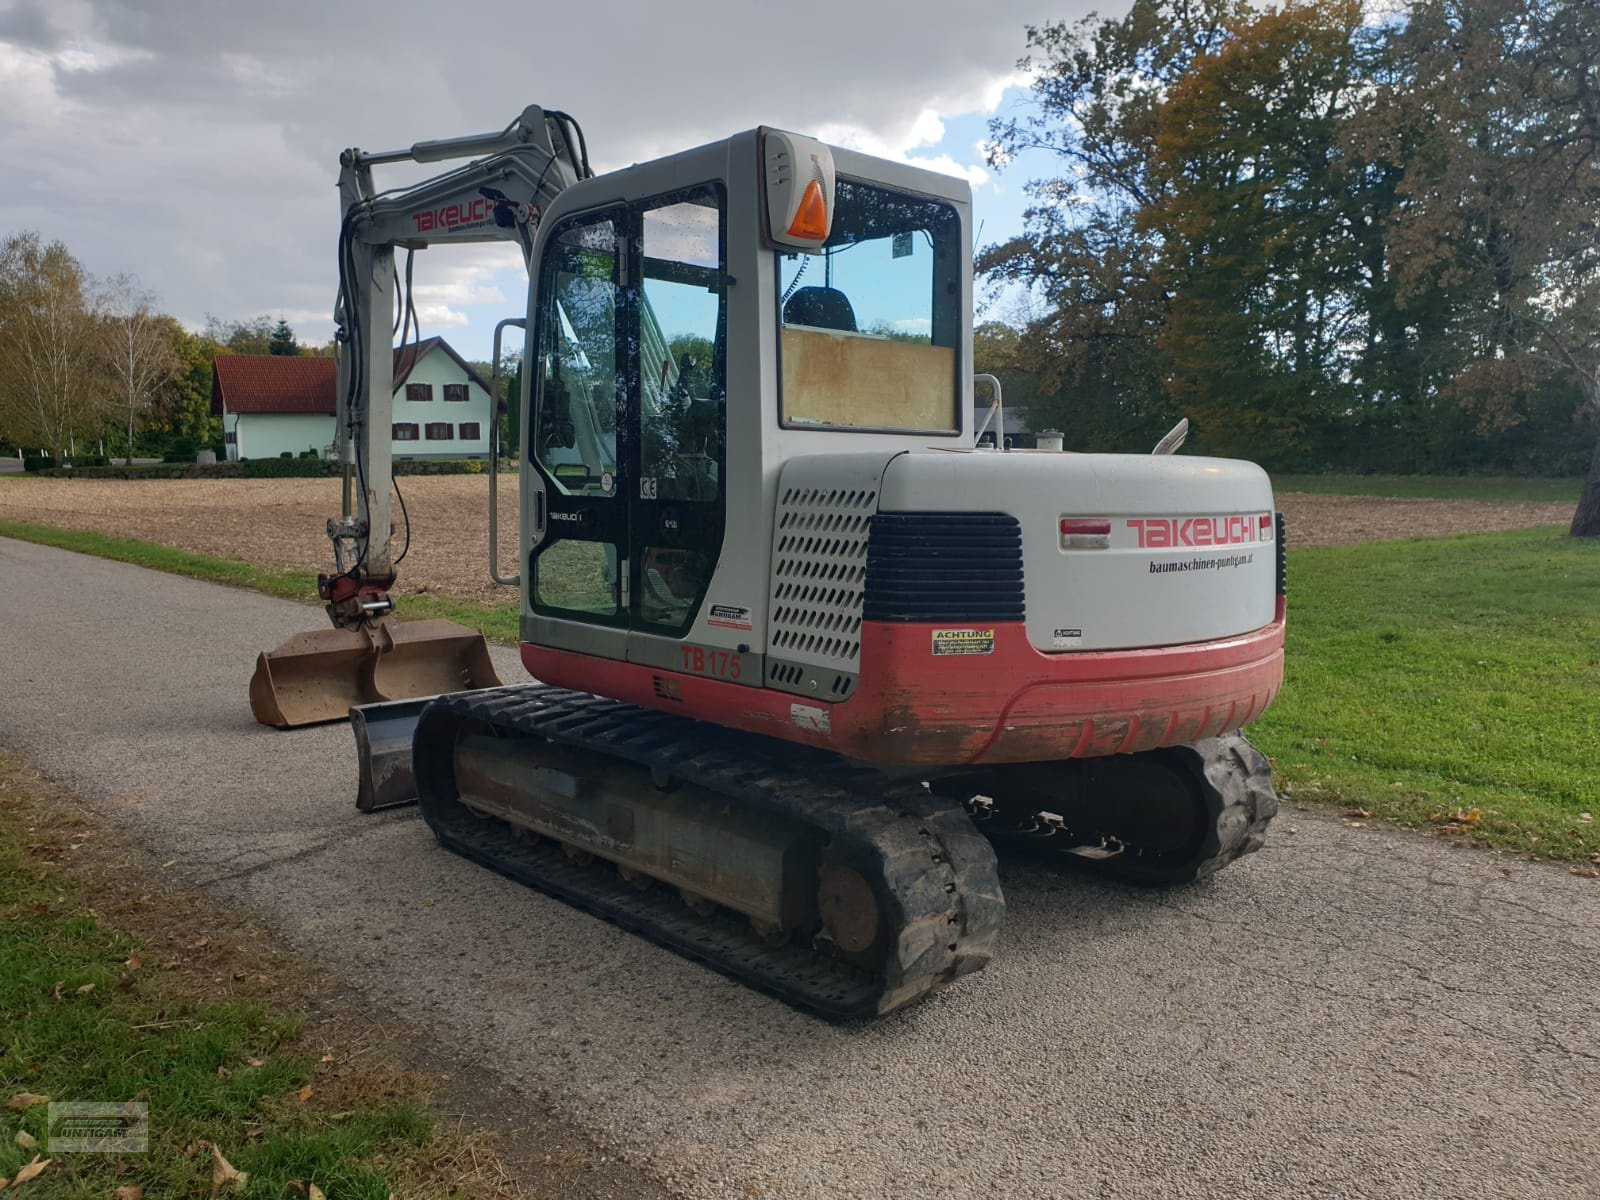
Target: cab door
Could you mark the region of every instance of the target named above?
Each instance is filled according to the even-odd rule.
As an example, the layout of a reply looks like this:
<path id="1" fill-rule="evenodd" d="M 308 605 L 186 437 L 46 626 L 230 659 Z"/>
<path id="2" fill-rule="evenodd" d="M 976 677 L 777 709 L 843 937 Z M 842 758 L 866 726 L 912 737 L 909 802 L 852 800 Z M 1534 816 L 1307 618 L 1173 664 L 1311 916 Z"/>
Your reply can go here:
<path id="1" fill-rule="evenodd" d="M 630 659 L 664 666 L 677 662 L 676 647 L 652 647 L 651 638 L 680 638 L 688 631 L 704 601 L 722 543 L 724 524 L 726 301 L 724 206 L 721 185 L 708 185 L 648 201 L 640 210 L 637 304 L 638 364 L 634 405 L 628 416 L 631 479 L 629 557 L 632 571 Z"/>
<path id="2" fill-rule="evenodd" d="M 533 486 L 528 600 L 533 618 L 532 640 L 586 653 L 666 664 L 657 640 L 683 638 L 704 601 L 723 538 L 726 326 L 725 209 L 721 185 L 704 185 L 632 205 L 581 214 L 562 221 L 543 243 L 534 342 L 538 356 L 528 450 Z"/>
<path id="3" fill-rule="evenodd" d="M 627 433 L 634 319 L 628 276 L 630 262 L 629 211 L 619 207 L 576 215 L 564 221 L 546 238 L 539 268 L 534 343 L 537 356 L 531 389 L 533 405 L 527 450 L 528 464 L 536 474 L 531 505 L 528 600 L 533 617 L 532 640 L 617 659 L 624 658 L 629 620 Z"/>

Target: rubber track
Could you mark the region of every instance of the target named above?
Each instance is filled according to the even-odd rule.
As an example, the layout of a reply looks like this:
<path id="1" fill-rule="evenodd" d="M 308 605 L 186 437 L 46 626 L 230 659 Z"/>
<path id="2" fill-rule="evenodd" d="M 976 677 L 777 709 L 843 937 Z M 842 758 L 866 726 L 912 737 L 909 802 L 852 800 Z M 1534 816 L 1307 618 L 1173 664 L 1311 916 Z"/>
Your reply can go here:
<path id="1" fill-rule="evenodd" d="M 442 845 L 511 877 L 538 888 L 787 1002 L 834 1019 L 878 1015 L 913 1001 L 988 962 L 1005 911 L 993 851 L 957 803 L 931 797 L 916 783 L 888 783 L 881 775 L 826 754 L 579 692 L 534 684 L 444 695 L 428 706 L 419 720 L 413 751 L 421 812 Z M 514 838 L 507 824 L 477 818 L 459 803 L 453 776 L 453 745 L 458 731 L 487 731 L 508 737 L 543 739 L 658 770 L 735 800 L 804 822 L 827 835 L 830 855 L 878 873 L 880 908 L 894 935 L 877 977 L 826 952 L 794 943 L 773 947 L 761 942 L 744 918 L 723 911 L 709 918 L 694 915 L 668 887 L 636 891 L 606 862 L 578 867 L 551 841 Z"/>
<path id="2" fill-rule="evenodd" d="M 1049 840 L 1025 839 L 1028 854 L 1106 878 L 1149 886 L 1169 886 L 1203 878 L 1262 846 L 1267 826 L 1278 811 L 1279 802 L 1274 790 L 1270 761 L 1239 731 L 1158 752 L 1175 758 L 1195 782 L 1206 806 L 1207 831 L 1193 853 L 1182 858 L 1139 853 L 1136 846 L 1116 857 L 1096 860 L 1049 850 Z M 1003 835 L 997 842 L 1017 840 Z"/>

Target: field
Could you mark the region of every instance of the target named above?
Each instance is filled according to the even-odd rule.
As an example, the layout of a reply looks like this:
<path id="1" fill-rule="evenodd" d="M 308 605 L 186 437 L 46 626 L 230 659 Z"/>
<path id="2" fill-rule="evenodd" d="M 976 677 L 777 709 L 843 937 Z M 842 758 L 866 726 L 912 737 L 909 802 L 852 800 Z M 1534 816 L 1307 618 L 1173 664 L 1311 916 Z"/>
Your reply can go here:
<path id="1" fill-rule="evenodd" d="M 10 477 L 0 481 L 0 518 L 132 538 L 276 570 L 333 571 L 325 524 L 340 512 L 340 481 L 332 478 L 251 480 L 71 480 Z M 492 585 L 487 573 L 488 479 L 481 476 L 412 476 L 401 483 L 410 523 L 412 544 L 400 573 L 399 595 L 442 594 L 479 604 L 516 598 L 513 590 Z M 501 564 L 503 573 L 516 574 L 517 477 L 504 476 L 500 493 Z M 404 542 L 404 522 L 396 505 L 397 538 Z"/>
<path id="2" fill-rule="evenodd" d="M 0 481 L 0 518 L 142 540 L 276 570 L 331 570 L 325 521 L 339 512 L 340 488 L 336 479 L 123 481 L 10 478 Z M 1575 499 L 1569 502 L 1499 486 L 1494 500 L 1354 496 L 1282 492 L 1277 500 L 1287 519 L 1290 547 L 1328 546 L 1568 523 L 1575 503 L 1576 485 L 1570 485 Z M 493 585 L 487 576 L 487 478 L 483 476 L 421 476 L 406 479 L 402 485 L 411 527 L 411 547 L 400 573 L 399 595 L 441 594 L 474 603 L 505 601 L 513 593 Z M 516 573 L 516 479 L 504 476 L 500 497 L 501 562 L 504 573 Z"/>

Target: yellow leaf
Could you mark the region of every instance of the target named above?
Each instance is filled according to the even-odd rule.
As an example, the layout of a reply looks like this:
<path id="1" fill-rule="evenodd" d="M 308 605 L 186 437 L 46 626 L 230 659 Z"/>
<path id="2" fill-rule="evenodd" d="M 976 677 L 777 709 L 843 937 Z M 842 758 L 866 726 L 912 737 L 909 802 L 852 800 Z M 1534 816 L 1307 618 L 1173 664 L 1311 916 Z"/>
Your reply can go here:
<path id="1" fill-rule="evenodd" d="M 138 970 L 142 964 L 142 957 L 135 955 L 124 962 L 124 966 L 131 971 Z"/>
<path id="2" fill-rule="evenodd" d="M 301 1088 L 298 1094 L 299 1098 L 302 1103 L 309 1101 L 314 1093 L 314 1089 L 312 1085 L 308 1084 Z"/>
<path id="3" fill-rule="evenodd" d="M 239 1171 L 232 1166 L 213 1143 L 211 1147 L 214 1159 L 212 1187 L 213 1195 L 229 1187 L 242 1191 L 248 1182 L 248 1173 Z"/>
<path id="4" fill-rule="evenodd" d="M 52 1159 L 42 1159 L 37 1154 L 30 1163 L 22 1167 L 11 1182 L 11 1186 L 16 1186 L 27 1182 L 39 1176 L 53 1161 Z"/>
<path id="5" fill-rule="evenodd" d="M 36 1139 L 25 1130 L 19 1130 L 15 1137 L 15 1141 L 18 1147 L 25 1151 L 36 1149 L 38 1144 Z"/>
<path id="6" fill-rule="evenodd" d="M 13 1111 L 21 1111 L 42 1104 L 48 1103 L 50 1097 L 42 1095 L 26 1092 L 13 1095 L 7 1102 L 6 1108 Z"/>
<path id="7" fill-rule="evenodd" d="M 319 1187 L 312 1182 L 308 1188 L 308 1200 L 326 1200 L 325 1195 Z"/>
<path id="8" fill-rule="evenodd" d="M 264 1060 L 257 1058 L 246 1058 L 246 1066 L 253 1068 L 258 1068 L 264 1065 Z"/>
<path id="9" fill-rule="evenodd" d="M 114 1200 L 143 1200 L 143 1188 L 134 1184 L 115 1189 Z"/>
<path id="10" fill-rule="evenodd" d="M 91 983 L 80 986 L 75 990 L 75 994 L 80 995 L 86 995 L 94 991 L 95 985 Z"/>

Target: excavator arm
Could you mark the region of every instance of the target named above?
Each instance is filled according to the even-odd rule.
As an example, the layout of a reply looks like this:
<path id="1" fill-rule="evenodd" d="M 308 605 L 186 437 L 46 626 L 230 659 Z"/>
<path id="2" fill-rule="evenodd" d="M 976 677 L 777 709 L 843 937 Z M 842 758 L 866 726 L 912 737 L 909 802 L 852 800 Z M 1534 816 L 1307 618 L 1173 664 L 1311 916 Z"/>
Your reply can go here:
<path id="1" fill-rule="evenodd" d="M 543 209 L 566 188 L 592 174 L 581 129 L 568 114 L 531 105 L 499 132 L 416 143 L 405 149 L 377 152 L 348 149 L 341 155 L 336 330 L 338 354 L 335 454 L 343 469 L 341 516 L 327 522 L 335 569 L 318 577 L 318 589 L 334 629 L 305 633 L 260 656 L 250 690 L 253 712 L 263 724 L 288 727 L 344 718 L 351 706 L 498 684 L 480 633 L 446 621 L 392 623 L 396 557 L 393 547 L 392 402 L 397 303 L 396 249 L 418 250 L 434 244 L 515 241 L 528 263 Z M 386 164 L 442 162 L 457 159 L 472 160 L 419 182 L 378 190 L 372 168 Z"/>
<path id="2" fill-rule="evenodd" d="M 577 123 L 564 114 L 531 106 L 499 133 L 415 143 L 410 149 L 373 153 L 350 149 L 341 154 L 340 196 L 339 291 L 334 316 L 340 349 L 336 451 L 346 470 L 342 518 L 329 525 L 338 570 L 319 585 L 335 626 L 355 627 L 380 618 L 393 608 L 386 594 L 394 579 L 391 533 L 392 450 L 391 425 L 396 248 L 421 249 L 433 244 L 515 240 L 528 262 L 542 209 L 568 186 L 591 173 Z M 426 163 L 483 154 L 457 169 L 406 187 L 377 192 L 371 171 L 375 165 L 408 161 Z"/>

